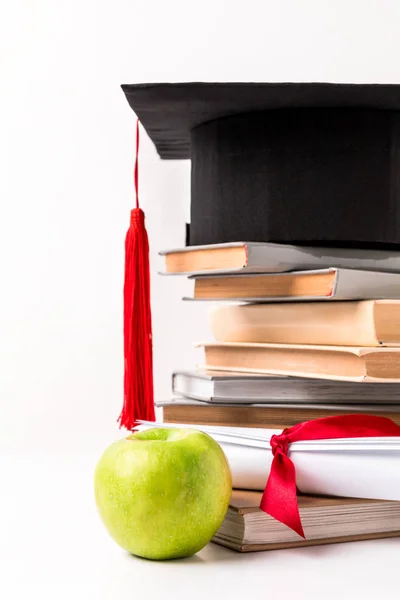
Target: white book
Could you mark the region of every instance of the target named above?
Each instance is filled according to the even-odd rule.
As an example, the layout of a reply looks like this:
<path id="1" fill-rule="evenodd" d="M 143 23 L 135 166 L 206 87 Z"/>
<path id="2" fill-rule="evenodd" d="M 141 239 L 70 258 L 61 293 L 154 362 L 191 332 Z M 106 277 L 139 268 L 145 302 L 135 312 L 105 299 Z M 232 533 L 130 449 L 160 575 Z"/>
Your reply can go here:
<path id="1" fill-rule="evenodd" d="M 191 246 L 163 251 L 159 254 L 165 257 L 165 267 L 164 274 L 196 275 L 207 274 L 237 273 L 242 272 L 250 273 L 265 272 L 276 273 L 280 272 L 310 270 L 334 267 L 345 269 L 353 269 L 394 272 L 400 273 L 400 252 L 383 250 L 330 248 L 297 246 L 282 244 L 247 242 L 239 242 L 200 246 Z"/>
<path id="2" fill-rule="evenodd" d="M 353 438 L 296 442 L 291 444 L 289 455 L 295 466 L 297 487 L 302 493 L 320 495 L 400 501 L 400 437 L 380 437 L 378 438 Z M 272 454 L 269 442 L 271 436 L 282 431 L 263 429 L 162 423 L 142 422 L 137 429 L 142 430 L 154 427 L 198 429 L 207 433 L 217 441 L 223 449 L 230 465 L 233 481 L 233 489 L 264 490 L 272 460 Z"/>

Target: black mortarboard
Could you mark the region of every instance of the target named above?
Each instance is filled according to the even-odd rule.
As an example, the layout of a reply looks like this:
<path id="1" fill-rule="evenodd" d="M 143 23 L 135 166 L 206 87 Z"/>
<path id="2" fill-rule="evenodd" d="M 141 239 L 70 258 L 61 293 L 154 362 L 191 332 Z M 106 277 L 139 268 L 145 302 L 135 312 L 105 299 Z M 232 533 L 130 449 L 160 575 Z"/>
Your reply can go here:
<path id="1" fill-rule="evenodd" d="M 366 247 L 400 246 L 400 85 L 305 83 L 174 83 L 170 84 L 139 84 L 122 86 L 129 103 L 153 141 L 162 159 L 192 159 L 190 245 L 196 245 L 238 241 L 249 241 Z"/>

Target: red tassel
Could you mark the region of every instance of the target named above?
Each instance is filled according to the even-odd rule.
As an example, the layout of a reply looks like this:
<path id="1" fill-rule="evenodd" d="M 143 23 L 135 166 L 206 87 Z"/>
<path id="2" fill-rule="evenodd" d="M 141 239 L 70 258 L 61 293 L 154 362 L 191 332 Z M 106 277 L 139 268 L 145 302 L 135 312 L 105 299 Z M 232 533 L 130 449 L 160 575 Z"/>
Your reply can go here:
<path id="1" fill-rule="evenodd" d="M 152 346 L 152 331 L 150 297 L 150 278 L 148 237 L 145 227 L 143 211 L 139 208 L 138 189 L 139 122 L 137 120 L 136 137 L 135 182 L 136 196 L 136 208 L 131 211 L 131 218 L 130 227 L 127 232 L 125 243 L 124 317 L 124 403 L 119 419 L 120 426 L 131 430 L 139 420 L 155 421 L 153 381 Z"/>

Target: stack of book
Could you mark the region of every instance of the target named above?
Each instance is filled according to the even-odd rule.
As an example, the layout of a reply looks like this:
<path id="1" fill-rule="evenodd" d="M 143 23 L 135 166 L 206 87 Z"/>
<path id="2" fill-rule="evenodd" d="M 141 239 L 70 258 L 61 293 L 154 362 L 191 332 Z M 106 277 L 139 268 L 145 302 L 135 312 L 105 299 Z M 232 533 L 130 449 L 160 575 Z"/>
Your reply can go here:
<path id="1" fill-rule="evenodd" d="M 351 497 L 302 496 L 299 503 L 307 537 L 306 542 L 259 509 L 260 495 L 268 475 L 262 462 L 271 430 L 289 427 L 303 421 L 329 416 L 356 412 L 387 416 L 400 425 L 400 254 L 383 251 L 306 248 L 274 244 L 236 243 L 182 249 L 165 253 L 165 273 L 188 275 L 193 279 L 194 291 L 192 300 L 217 302 L 210 319 L 214 342 L 201 344 L 205 358 L 195 371 L 173 373 L 173 400 L 158 403 L 163 409 L 163 418 L 167 426 L 190 425 L 207 430 L 221 443 L 233 468 L 234 486 L 252 491 L 234 490 L 230 510 L 214 541 L 242 551 L 397 535 L 400 530 L 400 490 L 379 492 L 376 500 L 373 492 L 347 486 L 336 488 L 305 483 L 300 489 L 307 493 Z M 389 462 L 382 451 L 378 472 Z M 361 447 L 354 445 L 353 456 L 359 456 Z M 395 452 L 398 466 L 400 446 L 389 451 Z M 354 469 L 356 478 L 358 465 L 356 457 Z M 343 448 L 338 446 L 336 460 Z M 350 499 L 357 494 L 363 500 Z"/>

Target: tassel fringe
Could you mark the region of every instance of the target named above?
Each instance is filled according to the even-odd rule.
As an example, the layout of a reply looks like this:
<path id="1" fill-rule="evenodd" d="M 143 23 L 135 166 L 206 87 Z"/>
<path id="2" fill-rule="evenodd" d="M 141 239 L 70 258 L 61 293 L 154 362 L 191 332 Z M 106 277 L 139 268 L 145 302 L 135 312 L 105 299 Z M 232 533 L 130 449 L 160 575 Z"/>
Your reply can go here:
<path id="1" fill-rule="evenodd" d="M 131 430 L 139 419 L 154 421 L 155 417 L 154 407 L 151 312 L 150 301 L 150 278 L 148 237 L 145 227 L 143 210 L 136 208 L 131 211 L 131 224 L 126 236 L 125 245 L 124 317 L 124 402 L 122 411 L 118 420 L 121 426 Z"/>

